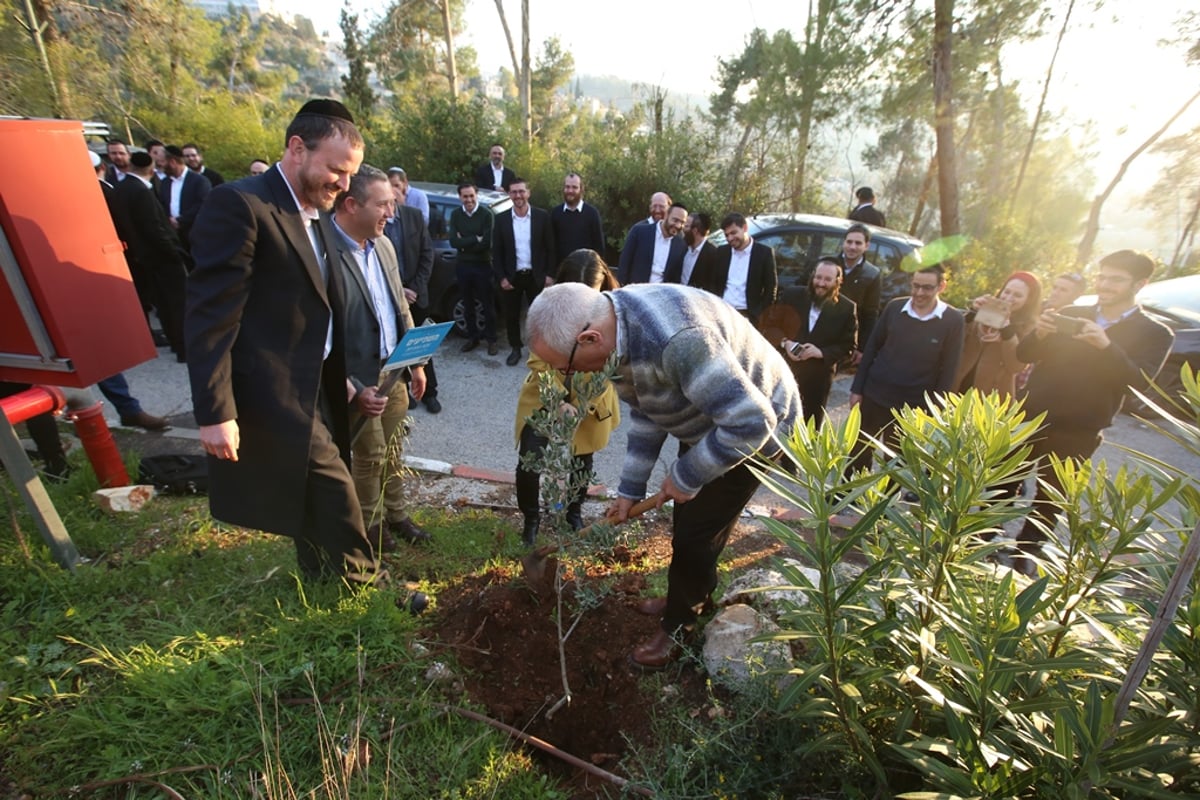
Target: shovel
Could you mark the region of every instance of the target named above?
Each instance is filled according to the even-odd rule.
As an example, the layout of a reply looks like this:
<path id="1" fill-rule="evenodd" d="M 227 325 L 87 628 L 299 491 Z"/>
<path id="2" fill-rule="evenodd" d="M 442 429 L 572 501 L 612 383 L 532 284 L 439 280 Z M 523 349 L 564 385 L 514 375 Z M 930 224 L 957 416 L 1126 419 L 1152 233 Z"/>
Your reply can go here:
<path id="1" fill-rule="evenodd" d="M 546 584 L 547 564 L 550 556 L 560 549 L 558 543 L 540 547 L 527 553 L 521 560 L 522 569 L 529 585 L 539 594 L 543 594 Z M 659 506 L 662 501 L 661 493 L 657 493 L 638 502 L 630 508 L 627 519 L 637 518 L 649 510 Z M 577 537 L 582 538 L 591 532 L 594 526 L 601 524 L 618 525 L 616 517 L 607 517 L 602 520 L 586 526 L 575 533 Z"/>

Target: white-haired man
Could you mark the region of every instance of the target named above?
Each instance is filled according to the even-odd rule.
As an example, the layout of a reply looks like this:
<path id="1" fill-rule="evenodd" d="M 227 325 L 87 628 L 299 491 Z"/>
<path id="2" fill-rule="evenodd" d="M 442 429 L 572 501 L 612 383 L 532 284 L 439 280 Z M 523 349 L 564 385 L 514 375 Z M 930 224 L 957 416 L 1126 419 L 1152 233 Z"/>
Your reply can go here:
<path id="1" fill-rule="evenodd" d="M 660 500 L 674 499 L 672 552 L 667 597 L 644 600 L 639 610 L 662 617 L 660 631 L 630 654 L 634 666 L 658 670 L 679 656 L 678 640 L 694 626 L 698 609 L 711 605 L 711 594 L 717 584 L 717 561 L 740 514 L 759 485 L 746 460 L 755 452 L 772 457 L 780 451 L 777 439 L 790 433 L 801 414 L 799 394 L 782 357 L 746 319 L 719 298 L 697 289 L 671 284 L 644 285 L 602 293 L 578 283 L 562 283 L 543 290 L 526 315 L 531 349 L 552 367 L 566 373 L 602 370 L 614 351 L 618 357 L 617 394 L 630 406 L 631 425 L 618 495 L 610 512 L 623 522 L 635 502 L 645 496 L 647 484 L 668 434 L 680 440 L 680 454 L 660 488 Z"/>

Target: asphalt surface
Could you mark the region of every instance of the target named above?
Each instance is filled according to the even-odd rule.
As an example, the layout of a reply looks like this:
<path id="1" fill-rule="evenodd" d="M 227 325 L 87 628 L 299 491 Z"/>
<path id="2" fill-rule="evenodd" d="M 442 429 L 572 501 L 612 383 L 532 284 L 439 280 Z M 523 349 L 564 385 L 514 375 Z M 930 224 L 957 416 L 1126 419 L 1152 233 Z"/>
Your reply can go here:
<path id="1" fill-rule="evenodd" d="M 411 431 L 405 455 L 477 468 L 511 472 L 518 463 L 513 431 L 517 394 L 527 371 L 523 361 L 511 368 L 504 363 L 509 351 L 502 339 L 498 356 L 488 356 L 483 346 L 468 354 L 459 352 L 463 340 L 453 335 L 445 340 L 436 358 L 443 412 L 433 415 L 419 405 L 410 412 Z M 159 358 L 125 371 L 133 393 L 150 413 L 168 417 L 174 427 L 166 434 L 121 433 L 122 444 L 141 452 L 199 452 L 185 365 L 177 363 L 170 351 L 161 347 Z M 1108 431 L 1097 458 L 1105 460 L 1111 469 L 1131 459 L 1123 447 L 1147 453 L 1194 476 L 1200 475 L 1200 460 L 1132 417 L 1121 415 Z M 629 420 L 624 417 L 606 449 L 595 456 L 594 467 L 598 482 L 613 489 L 617 486 Z M 846 415 L 850 376 L 839 376 L 830 398 L 830 418 L 839 419 Z M 668 459 L 675 458 L 675 447 L 668 442 L 650 485 L 652 489 L 662 480 Z M 105 402 L 105 413 L 111 427 L 118 424 L 116 412 Z"/>

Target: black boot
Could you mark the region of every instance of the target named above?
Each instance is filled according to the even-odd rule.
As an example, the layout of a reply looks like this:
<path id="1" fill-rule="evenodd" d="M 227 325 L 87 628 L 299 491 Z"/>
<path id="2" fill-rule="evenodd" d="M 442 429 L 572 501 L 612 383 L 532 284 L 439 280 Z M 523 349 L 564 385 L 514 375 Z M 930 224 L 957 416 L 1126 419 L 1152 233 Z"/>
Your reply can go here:
<path id="1" fill-rule="evenodd" d="M 583 527 L 583 523 L 581 513 L 581 505 L 578 501 L 569 505 L 566 512 L 565 518 L 572 531 L 578 531 Z"/>
<path id="2" fill-rule="evenodd" d="M 524 521 L 522 535 L 522 543 L 526 546 L 532 547 L 535 543 L 539 527 L 539 518 L 537 514 L 532 516 L 525 516 Z"/>

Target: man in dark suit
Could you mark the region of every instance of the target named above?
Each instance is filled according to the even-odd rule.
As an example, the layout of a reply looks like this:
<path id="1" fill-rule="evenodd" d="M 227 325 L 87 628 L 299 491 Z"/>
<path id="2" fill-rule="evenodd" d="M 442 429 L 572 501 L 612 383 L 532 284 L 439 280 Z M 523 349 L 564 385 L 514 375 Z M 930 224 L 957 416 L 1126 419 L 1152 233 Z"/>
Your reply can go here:
<path id="1" fill-rule="evenodd" d="M 397 550 L 397 537 L 416 544 L 430 541 L 431 536 L 412 521 L 405 504 L 402 480 L 393 465 L 398 463 L 411 386 L 413 396 L 420 400 L 426 387 L 423 367 L 414 366 L 384 385 L 381 367 L 404 335 L 413 325 L 396 254 L 383 232 L 393 209 L 393 194 L 386 173 L 365 163 L 350 181 L 349 189 L 336 200 L 333 221 L 338 264 L 343 272 L 345 296 L 346 370 L 355 394 L 351 402 L 352 429 L 362 422 L 352 446 L 352 475 L 370 542 L 384 553 Z"/>
<path id="2" fill-rule="evenodd" d="M 707 213 L 697 212 L 689 215 L 683 231 L 683 237 L 686 248 L 681 258 L 669 260 L 663 280 L 669 283 L 679 283 L 691 286 L 699 286 L 699 279 L 705 275 L 711 275 L 714 269 L 713 264 L 718 249 L 707 238 L 711 228 L 711 218 Z"/>
<path id="3" fill-rule="evenodd" d="M 794 287 L 785 291 L 778 302 L 764 313 L 761 329 L 768 341 L 781 348 L 798 386 L 805 420 L 813 419 L 819 429 L 825 416 L 825 408 L 838 363 L 855 348 L 857 325 L 854 303 L 838 294 L 842 279 L 840 265 L 835 258 L 820 258 L 811 275 L 807 287 Z"/>
<path id="4" fill-rule="evenodd" d="M 573 171 L 564 178 L 563 193 L 564 203 L 551 209 L 551 220 L 556 250 L 554 264 L 560 264 L 566 256 L 578 249 L 592 249 L 604 258 L 606 249 L 601 217 L 597 208 L 583 201 L 584 188 L 581 176 Z"/>
<path id="5" fill-rule="evenodd" d="M 192 171 L 203 176 L 208 179 L 213 188 L 226 182 L 219 172 L 208 167 L 204 163 L 203 155 L 195 143 L 188 143 L 181 148 L 187 167 Z"/>
<path id="6" fill-rule="evenodd" d="M 700 287 L 720 296 L 757 326 L 761 314 L 775 301 L 777 289 L 777 272 L 773 250 L 768 246 L 757 243 L 749 234 L 747 221 L 742 214 L 734 212 L 723 217 L 721 225 L 728 243 L 717 249 L 711 275 L 703 278 Z"/>
<path id="7" fill-rule="evenodd" d="M 858 319 L 858 347 L 850 355 L 850 364 L 856 366 L 861 362 L 862 351 L 869 339 L 881 310 L 882 272 L 877 266 L 866 260 L 865 256 L 870 240 L 870 231 L 864 224 L 850 225 L 844 237 L 840 257 L 843 269 L 843 280 L 841 294 L 854 302 Z"/>
<path id="8" fill-rule="evenodd" d="M 876 198 L 872 188 L 864 186 L 859 188 L 856 192 L 856 197 L 858 201 L 858 205 L 852 209 L 848 215 L 848 219 L 881 227 L 886 227 L 886 220 L 884 214 L 877 209 L 874 205 Z"/>
<path id="9" fill-rule="evenodd" d="M 504 166 L 505 150 L 500 144 L 495 144 L 490 148 L 489 160 L 479 165 L 475 174 L 475 184 L 481 190 L 508 191 L 515 176 L 512 170 Z"/>
<path id="10" fill-rule="evenodd" d="M 667 282 L 665 276 L 669 270 L 674 276 L 680 273 L 687 246 L 680 234 L 688 218 L 687 208 L 680 204 L 673 204 L 661 221 L 651 224 L 640 223 L 631 228 L 620 256 L 617 276 L 622 285 L 637 283 L 656 283 Z"/>
<path id="11" fill-rule="evenodd" d="M 549 215 L 545 210 L 530 206 L 528 186 L 523 178 L 515 177 L 507 189 L 513 206 L 496 217 L 493 230 L 492 266 L 501 290 L 501 300 L 511 352 L 505 362 L 510 366 L 518 365 L 522 356 L 521 311 L 526 302 L 531 303 L 543 288 L 553 285 L 557 264 L 552 262 L 555 250 Z"/>
<path id="12" fill-rule="evenodd" d="M 184 247 L 190 251 L 190 232 L 204 200 L 213 188 L 207 178 L 186 168 L 182 149 L 174 145 L 167 145 L 167 165 L 166 169 L 169 179 L 163 182 L 160 188 L 159 198 L 170 219 L 171 225 L 177 232 Z"/>
<path id="13" fill-rule="evenodd" d="M 419 208 L 404 204 L 407 181 L 400 186 L 389 169 L 389 180 L 393 194 L 393 217 L 385 224 L 384 234 L 391 243 L 398 259 L 405 296 L 412 316 L 418 325 L 422 323 L 430 313 L 429 284 L 435 261 L 435 251 L 424 216 Z M 426 363 L 424 371 L 426 380 L 424 395 L 419 400 L 429 413 L 440 413 L 442 406 L 438 398 L 438 382 L 433 358 Z"/>
<path id="14" fill-rule="evenodd" d="M 131 155 L 129 174 L 115 189 L 113 200 L 113 218 L 118 235 L 126 245 L 125 255 L 143 303 L 156 309 L 168 343 L 180 362 L 186 361 L 183 333 L 185 286 L 190 258 L 184 250 L 152 188 L 154 162 L 148 153 L 138 152 Z"/>
<path id="15" fill-rule="evenodd" d="M 109 163 L 105 173 L 105 179 L 110 185 L 114 186 L 124 179 L 129 167 L 130 154 L 127 146 L 121 139 L 109 139 L 106 145 L 106 151 Z"/>
<path id="16" fill-rule="evenodd" d="M 266 173 L 218 187 L 196 218 L 193 255 L 196 265 L 188 280 L 185 333 L 194 407 L 202 446 L 209 456 L 211 514 L 229 523 L 290 536 L 295 541 L 300 569 L 305 577 L 337 576 L 357 585 L 372 582 L 379 574 L 379 563 L 367 538 L 348 464 L 350 449 L 340 270 L 330 266 L 336 233 L 319 212 L 329 210 L 362 162 L 363 141 L 344 105 L 330 99 L 308 101 L 288 126 L 282 160 Z"/>

